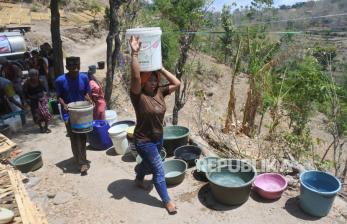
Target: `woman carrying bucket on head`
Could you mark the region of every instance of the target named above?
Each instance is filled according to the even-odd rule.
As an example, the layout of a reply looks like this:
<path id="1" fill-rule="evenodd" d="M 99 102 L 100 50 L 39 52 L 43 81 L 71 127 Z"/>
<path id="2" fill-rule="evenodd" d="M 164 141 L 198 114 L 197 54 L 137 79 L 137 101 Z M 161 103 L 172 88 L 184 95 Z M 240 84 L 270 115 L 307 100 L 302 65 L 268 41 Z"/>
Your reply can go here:
<path id="1" fill-rule="evenodd" d="M 129 41 L 131 48 L 131 67 L 132 71 L 131 80 L 130 97 L 136 113 L 136 125 L 134 133 L 135 145 L 137 151 L 142 158 L 143 159 L 141 163 L 135 167 L 136 177 L 135 181 L 136 185 L 144 189 L 148 189 L 144 182 L 144 175 L 153 174 L 153 183 L 163 202 L 165 207 L 170 214 L 174 214 L 177 212 L 175 204 L 170 200 L 167 189 L 162 161 L 159 153 L 161 149 L 163 141 L 163 121 L 166 108 L 164 97 L 175 91 L 180 85 L 180 81 L 171 73 L 164 68 L 157 71 L 147 72 L 141 72 L 138 57 L 141 45 L 141 43 L 138 37 L 131 36 Z M 161 75 L 165 77 L 169 83 L 167 86 L 160 86 L 160 79 Z"/>

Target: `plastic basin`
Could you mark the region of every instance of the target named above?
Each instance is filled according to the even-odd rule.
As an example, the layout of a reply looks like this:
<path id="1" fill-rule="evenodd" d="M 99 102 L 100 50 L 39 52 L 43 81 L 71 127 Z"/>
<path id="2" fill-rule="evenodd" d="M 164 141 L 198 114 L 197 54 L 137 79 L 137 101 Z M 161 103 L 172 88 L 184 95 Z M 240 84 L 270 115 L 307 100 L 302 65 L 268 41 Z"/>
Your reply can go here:
<path id="1" fill-rule="evenodd" d="M 199 159 L 202 153 L 202 151 L 199 147 L 191 145 L 186 145 L 175 149 L 174 154 L 175 158 L 178 159 L 184 160 L 188 165 L 190 167 L 195 166 L 196 160 Z"/>
<path id="2" fill-rule="evenodd" d="M 97 120 L 93 121 L 93 131 L 88 134 L 88 136 L 89 142 L 92 147 L 93 148 L 99 150 L 106 150 L 112 147 L 113 145 L 112 141 L 108 133 L 108 131 L 110 127 L 107 121 L 101 120 Z"/>
<path id="3" fill-rule="evenodd" d="M 125 124 L 129 127 L 133 126 L 137 123 L 135 121 L 131 120 L 120 120 L 122 121 L 118 121 L 112 124 L 111 127 L 115 126 L 116 125 Z"/>
<path id="4" fill-rule="evenodd" d="M 266 199 L 276 199 L 280 198 L 287 186 L 287 181 L 282 175 L 275 173 L 264 173 L 257 176 L 254 182 L 254 190 L 262 197 Z"/>
<path id="5" fill-rule="evenodd" d="M 41 153 L 40 151 L 34 151 L 26 153 L 22 155 L 21 155 L 12 161 L 9 162 L 19 170 L 24 173 L 37 170 L 42 167 L 43 163 Z"/>
<path id="6" fill-rule="evenodd" d="M 254 167 L 247 163 L 243 161 L 239 160 L 222 160 L 215 169 L 211 170 L 206 173 L 206 176 L 209 181 L 212 194 L 218 202 L 228 205 L 238 205 L 243 203 L 247 201 L 249 197 L 251 191 L 251 187 L 254 180 L 256 176 L 256 171 Z"/>
<path id="7" fill-rule="evenodd" d="M 183 182 L 183 181 L 185 177 L 185 173 L 188 167 L 187 163 L 185 161 L 177 159 L 172 159 L 174 160 L 168 160 L 163 163 L 165 178 L 167 185 L 177 185 Z"/>
<path id="8" fill-rule="evenodd" d="M 166 148 L 168 157 L 169 156 L 172 156 L 174 152 L 175 149 L 181 146 L 187 145 L 188 141 L 189 133 L 189 129 L 185 127 L 181 126 L 167 126 L 166 128 L 165 126 L 163 132 L 164 146 Z"/>
<path id="9" fill-rule="evenodd" d="M 163 162 L 164 160 L 165 162 L 166 156 L 166 152 L 164 148 L 160 151 L 160 156 Z M 142 162 L 142 158 L 139 154 L 138 156 L 137 154 L 136 159 L 137 164 L 140 164 Z"/>
<path id="10" fill-rule="evenodd" d="M 305 171 L 300 176 L 300 207 L 307 213 L 313 216 L 321 217 L 326 216 L 329 212 L 332 206 L 337 193 L 341 190 L 341 184 L 339 180 L 335 177 L 327 173 L 319 171 Z"/>

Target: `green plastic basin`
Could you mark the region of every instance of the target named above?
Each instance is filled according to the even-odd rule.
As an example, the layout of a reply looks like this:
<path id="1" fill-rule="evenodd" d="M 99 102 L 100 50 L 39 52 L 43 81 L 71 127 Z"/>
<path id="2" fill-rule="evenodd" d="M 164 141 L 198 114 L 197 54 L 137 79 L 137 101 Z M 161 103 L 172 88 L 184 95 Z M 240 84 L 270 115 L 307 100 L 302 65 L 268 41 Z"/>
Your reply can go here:
<path id="1" fill-rule="evenodd" d="M 206 174 L 207 179 L 209 180 L 212 193 L 216 200 L 223 204 L 230 205 L 238 205 L 243 203 L 247 201 L 249 197 L 251 190 L 252 184 L 255 179 L 256 175 L 256 171 L 254 167 L 247 163 L 243 161 L 239 160 L 222 160 L 217 168 L 209 171 Z"/>
<path id="2" fill-rule="evenodd" d="M 163 132 L 164 146 L 166 150 L 167 154 L 167 156 L 173 156 L 174 150 L 177 148 L 188 144 L 189 130 L 188 128 L 181 126 L 165 126 Z"/>
<path id="3" fill-rule="evenodd" d="M 183 182 L 183 181 L 185 177 L 185 173 L 188 167 L 187 163 L 185 161 L 178 159 L 174 159 L 172 160 L 168 160 L 163 163 L 165 178 L 167 185 L 177 185 Z"/>
<path id="4" fill-rule="evenodd" d="M 39 151 L 34 151 L 26 153 L 22 155 L 21 155 L 12 161 L 9 162 L 19 170 L 24 173 L 37 170 L 42 167 L 43 163 L 41 154 L 43 154 Z"/>

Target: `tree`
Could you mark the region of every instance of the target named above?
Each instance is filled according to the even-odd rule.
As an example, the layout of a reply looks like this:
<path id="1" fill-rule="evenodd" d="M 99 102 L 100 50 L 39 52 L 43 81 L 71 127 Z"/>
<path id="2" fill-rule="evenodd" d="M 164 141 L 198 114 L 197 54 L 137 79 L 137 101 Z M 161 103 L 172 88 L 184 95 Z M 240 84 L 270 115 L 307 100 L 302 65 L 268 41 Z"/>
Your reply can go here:
<path id="1" fill-rule="evenodd" d="M 52 43 L 54 62 L 54 72 L 56 77 L 64 73 L 63 55 L 62 46 L 62 42 L 60 32 L 60 21 L 59 4 L 59 0 L 51 0 L 50 4 L 51 16 L 51 33 Z"/>
<path id="2" fill-rule="evenodd" d="M 327 93 L 328 84 L 326 76 L 323 72 L 322 68 L 314 57 L 310 56 L 306 56 L 300 61 L 294 62 L 289 66 L 287 76 L 285 82 L 284 91 L 289 92 L 284 99 L 285 103 L 285 107 L 290 118 L 291 122 L 291 126 L 293 129 L 293 133 L 300 135 L 306 126 L 309 121 L 309 117 L 313 111 L 315 104 L 319 103 L 323 103 L 327 97 L 326 91 Z"/>
<path id="3" fill-rule="evenodd" d="M 121 47 L 120 32 L 119 14 L 119 10 L 122 4 L 128 2 L 125 0 L 109 0 L 110 7 L 109 14 L 109 32 L 106 40 L 107 44 L 107 69 L 106 76 L 105 99 L 108 107 L 110 107 L 112 102 L 111 101 L 113 83 L 113 79 L 116 67 L 120 66 L 118 62 Z"/>
<path id="4" fill-rule="evenodd" d="M 222 24 L 224 31 L 224 32 L 220 39 L 221 39 L 223 51 L 224 53 L 224 63 L 228 62 L 227 61 L 227 57 L 231 55 L 232 53 L 232 43 L 234 35 L 234 29 L 231 12 L 230 11 L 231 7 L 224 4 L 221 16 Z"/>
<path id="5" fill-rule="evenodd" d="M 229 100 L 226 119 L 225 124 L 223 131 L 225 133 L 229 133 L 231 126 L 233 122 L 233 116 L 235 119 L 235 123 L 237 126 L 237 120 L 235 107 L 236 107 L 235 87 L 235 80 L 237 75 L 238 75 L 240 68 L 240 67 L 242 55 L 241 49 L 242 51 L 242 41 L 240 38 L 238 48 L 236 54 L 234 58 L 234 65 L 232 73 L 232 79 L 229 96 Z"/>
<path id="6" fill-rule="evenodd" d="M 253 136 L 255 127 L 255 120 L 257 111 L 263 104 L 263 96 L 265 84 L 266 79 L 265 78 L 268 72 L 278 63 L 279 59 L 273 57 L 279 50 L 282 42 L 272 42 L 264 36 L 263 30 L 252 30 L 247 32 L 248 33 L 247 38 L 246 50 L 247 62 L 248 60 L 247 66 L 246 73 L 249 74 L 249 89 L 247 93 L 247 99 L 245 104 L 241 131 L 245 134 L 249 136 Z"/>
<path id="7" fill-rule="evenodd" d="M 175 67 L 175 75 L 179 80 L 186 79 L 186 81 L 183 81 L 183 87 L 178 88 L 175 93 L 175 104 L 173 110 L 173 119 L 172 123 L 177 126 L 178 120 L 178 113 L 184 106 L 188 98 L 188 89 L 189 83 L 184 75 L 185 74 L 184 67 L 187 61 L 188 57 L 188 53 L 195 36 L 195 32 L 196 32 L 203 22 L 203 16 L 204 14 L 203 9 L 207 2 L 207 0 L 177 0 L 173 1 L 161 0 L 155 0 L 154 2 L 156 7 L 162 14 L 162 16 L 166 18 L 174 24 L 180 32 L 179 41 L 180 48 L 179 57 Z"/>

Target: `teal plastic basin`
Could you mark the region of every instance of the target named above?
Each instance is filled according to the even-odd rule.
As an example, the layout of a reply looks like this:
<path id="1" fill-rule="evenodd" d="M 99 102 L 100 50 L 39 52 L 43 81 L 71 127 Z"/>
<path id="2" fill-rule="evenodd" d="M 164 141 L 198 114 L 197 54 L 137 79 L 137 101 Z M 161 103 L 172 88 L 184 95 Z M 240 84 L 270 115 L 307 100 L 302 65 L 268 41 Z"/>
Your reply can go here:
<path id="1" fill-rule="evenodd" d="M 177 185 L 183 182 L 183 181 L 185 177 L 185 173 L 188 167 L 187 163 L 185 161 L 178 159 L 174 159 L 172 160 L 168 160 L 163 163 L 165 178 L 167 185 Z"/>
<path id="2" fill-rule="evenodd" d="M 218 166 L 214 169 L 207 172 L 206 176 L 210 183 L 211 191 L 216 200 L 223 204 L 230 205 L 238 205 L 243 203 L 247 201 L 249 197 L 251 190 L 252 184 L 256 176 L 256 172 L 255 168 L 246 162 L 239 160 L 222 160 Z"/>
<path id="3" fill-rule="evenodd" d="M 9 162 L 19 170 L 24 173 L 37 170 L 42 167 L 43 163 L 41 153 L 40 151 L 34 151 L 26 153 L 22 155 L 21 155 L 12 161 Z"/>
<path id="4" fill-rule="evenodd" d="M 167 151 L 166 151 L 168 156 L 172 156 L 176 148 L 183 146 L 188 144 L 188 140 L 189 134 L 190 132 L 188 128 L 181 126 L 165 126 L 163 132 L 164 146 Z"/>

